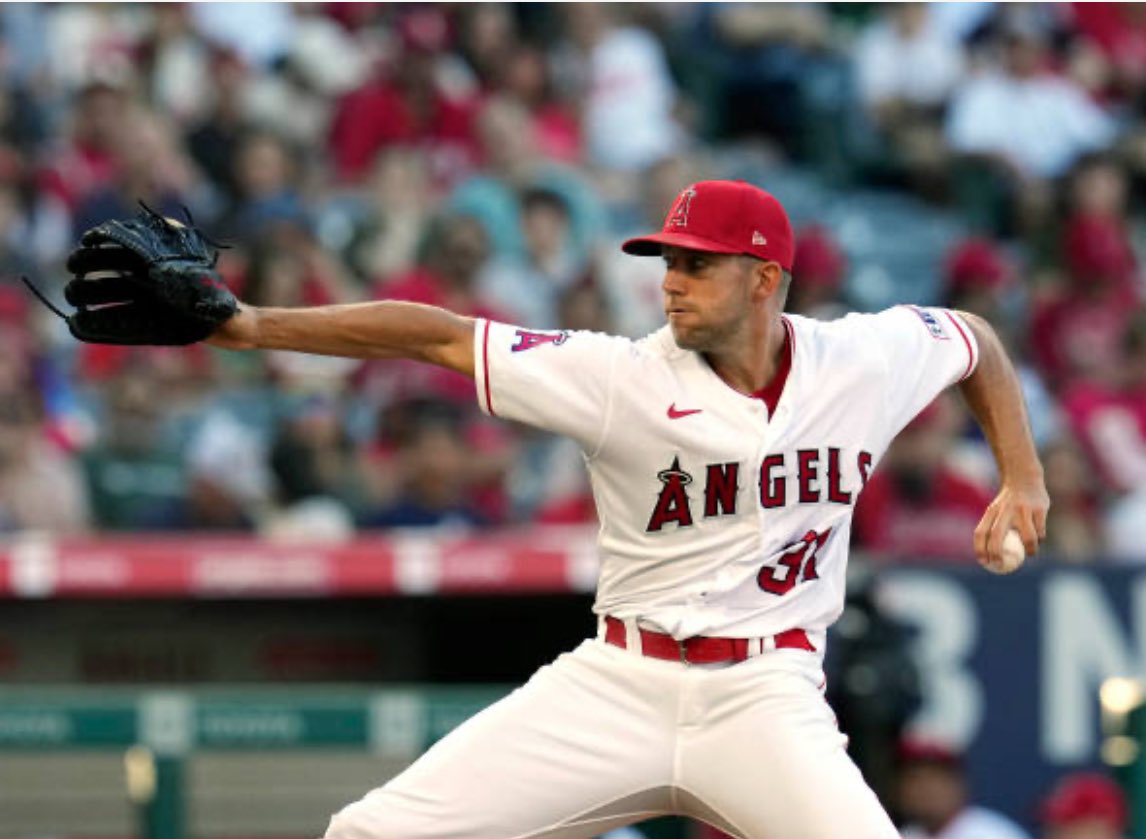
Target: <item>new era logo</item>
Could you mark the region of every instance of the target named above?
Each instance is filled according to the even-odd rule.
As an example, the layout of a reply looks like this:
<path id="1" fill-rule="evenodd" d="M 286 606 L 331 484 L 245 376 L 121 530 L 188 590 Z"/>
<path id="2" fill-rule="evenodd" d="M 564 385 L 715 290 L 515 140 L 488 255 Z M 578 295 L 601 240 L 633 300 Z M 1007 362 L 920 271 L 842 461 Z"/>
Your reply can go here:
<path id="1" fill-rule="evenodd" d="M 767 240 L 765 236 L 758 231 L 754 231 L 752 237 L 752 245 L 757 246 L 767 245 Z"/>

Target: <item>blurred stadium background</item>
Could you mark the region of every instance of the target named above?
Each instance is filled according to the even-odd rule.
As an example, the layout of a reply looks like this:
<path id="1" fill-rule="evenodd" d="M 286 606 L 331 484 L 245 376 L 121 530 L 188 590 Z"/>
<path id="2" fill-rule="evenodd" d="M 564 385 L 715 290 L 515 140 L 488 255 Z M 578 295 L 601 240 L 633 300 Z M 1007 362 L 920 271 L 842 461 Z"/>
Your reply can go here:
<path id="1" fill-rule="evenodd" d="M 451 727 L 592 631 L 593 508 L 573 445 L 480 417 L 469 382 L 410 365 L 187 349 L 81 347 L 22 291 L 20 275 L 38 277 L 58 298 L 66 254 L 82 229 L 146 202 L 172 216 L 185 213 L 225 243 L 220 270 L 246 301 L 273 306 L 402 297 L 539 328 L 597 329 L 638 337 L 660 325 L 659 267 L 618 254 L 624 235 L 656 225 L 679 188 L 701 177 L 746 178 L 784 200 L 800 233 L 791 309 L 818 318 L 905 302 L 951 305 L 988 316 L 1018 359 L 1054 503 L 1044 555 L 1014 578 L 990 579 L 974 565 L 969 536 L 995 482 L 989 453 L 957 399 L 940 399 L 906 430 L 868 487 L 857 510 L 851 595 L 829 658 L 830 694 L 862 769 L 899 818 L 918 817 L 963 794 L 1049 839 L 1146 836 L 1146 819 L 1125 820 L 1146 797 L 1138 753 L 1146 646 L 1146 287 L 1146 11 L 1141 4 L 260 4 L 1 4 L 0 17 L 0 838 L 290 839 L 320 835 L 331 812 L 385 780 Z M 664 819 L 638 828 L 646 837 L 712 837 L 699 826 Z M 921 765 L 943 775 L 932 786 L 904 782 Z"/>

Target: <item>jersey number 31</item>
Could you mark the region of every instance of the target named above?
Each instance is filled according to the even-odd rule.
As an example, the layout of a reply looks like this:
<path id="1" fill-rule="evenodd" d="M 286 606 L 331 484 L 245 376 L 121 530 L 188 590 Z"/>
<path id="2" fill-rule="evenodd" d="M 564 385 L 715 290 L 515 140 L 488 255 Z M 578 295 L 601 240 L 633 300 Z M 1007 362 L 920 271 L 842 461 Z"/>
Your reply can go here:
<path id="1" fill-rule="evenodd" d="M 833 529 L 829 528 L 821 533 L 810 530 L 798 541 L 788 548 L 774 566 L 764 566 L 757 575 L 758 584 L 762 590 L 778 596 L 785 595 L 800 582 L 817 579 L 816 562 L 817 553 L 827 540 Z"/>

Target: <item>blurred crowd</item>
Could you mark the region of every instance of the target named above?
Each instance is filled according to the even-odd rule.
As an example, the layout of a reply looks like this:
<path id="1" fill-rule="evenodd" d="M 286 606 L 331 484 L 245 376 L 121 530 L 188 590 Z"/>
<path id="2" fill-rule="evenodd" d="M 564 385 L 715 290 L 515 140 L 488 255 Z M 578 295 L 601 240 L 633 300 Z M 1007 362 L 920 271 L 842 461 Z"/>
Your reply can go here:
<path id="1" fill-rule="evenodd" d="M 196 224 L 225 245 L 218 266 L 238 295 L 254 304 L 284 306 L 390 298 L 423 302 L 537 328 L 601 330 L 638 337 L 661 325 L 660 262 L 621 256 L 618 241 L 657 226 L 680 188 L 702 177 L 744 177 L 767 188 L 777 173 L 800 171 L 837 190 L 876 189 L 910 197 L 957 220 L 962 234 L 942 254 L 933 302 L 982 314 L 994 324 L 1019 364 L 1053 500 L 1047 552 L 1068 561 L 1146 558 L 1146 287 L 1138 255 L 1146 235 L 1146 8 L 1112 4 L 341 4 L 180 4 L 2 4 L 0 21 L 0 532 L 255 530 L 271 538 L 342 537 L 364 529 L 401 526 L 484 527 L 531 522 L 588 522 L 596 515 L 574 444 L 481 417 L 468 380 L 423 366 L 277 353 L 227 354 L 208 348 L 125 348 L 79 344 L 23 291 L 19 276 L 37 277 L 58 300 L 66 255 L 84 228 L 134 211 L 138 201 Z M 855 518 L 856 545 L 877 556 L 967 560 L 972 530 L 996 483 L 988 450 L 956 397 L 940 398 L 905 431 L 867 487 Z M 791 311 L 832 318 L 864 299 L 862 281 L 835 229 L 800 218 Z"/>
<path id="2" fill-rule="evenodd" d="M 935 741 L 909 739 L 902 742 L 896 752 L 894 790 L 890 798 L 894 809 L 903 819 L 902 839 L 1031 839 L 1031 835 L 1020 825 L 998 812 L 975 803 L 974 791 L 969 787 L 964 754 Z M 1029 820 L 1038 823 L 1038 836 L 1042 839 L 1124 839 L 1131 822 L 1129 804 L 1123 791 L 1115 781 L 1102 774 L 1090 772 L 1076 772 L 1063 775 L 1034 807 Z"/>

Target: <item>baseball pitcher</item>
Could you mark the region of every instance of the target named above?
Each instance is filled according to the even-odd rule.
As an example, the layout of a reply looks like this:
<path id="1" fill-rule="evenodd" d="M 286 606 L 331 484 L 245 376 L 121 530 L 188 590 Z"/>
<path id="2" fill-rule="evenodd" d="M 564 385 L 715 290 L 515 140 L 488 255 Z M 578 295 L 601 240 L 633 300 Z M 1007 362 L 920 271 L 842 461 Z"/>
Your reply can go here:
<path id="1" fill-rule="evenodd" d="M 258 308 L 235 302 L 214 271 L 211 251 L 191 230 L 151 214 L 90 230 L 70 262 L 68 326 L 79 339 L 115 343 L 209 342 L 230 349 L 279 349 L 358 358 L 409 358 L 471 375 L 482 412 L 571 436 L 582 448 L 600 516 L 597 635 L 538 671 L 524 686 L 459 727 L 403 773 L 332 817 L 327 839 L 510 839 L 595 836 L 616 827 L 669 813 L 699 818 L 739 838 L 893 839 L 898 832 L 845 752 L 845 741 L 825 700 L 822 668 L 826 631 L 842 610 L 850 525 L 857 498 L 896 434 L 946 387 L 957 383 L 992 446 L 1002 485 L 968 547 L 989 570 L 1011 570 L 1023 557 L 1003 545 L 1012 529 L 1030 555 L 1044 535 L 1049 502 L 1015 373 L 990 325 L 977 317 L 949 310 L 904 306 L 825 323 L 783 313 L 793 259 L 793 235 L 785 211 L 771 195 L 745 182 L 705 181 L 683 189 L 658 233 L 623 244 L 629 254 L 663 259 L 665 327 L 641 340 L 569 331 L 541 331 L 457 315 L 439 308 L 390 301 L 296 309 Z"/>

